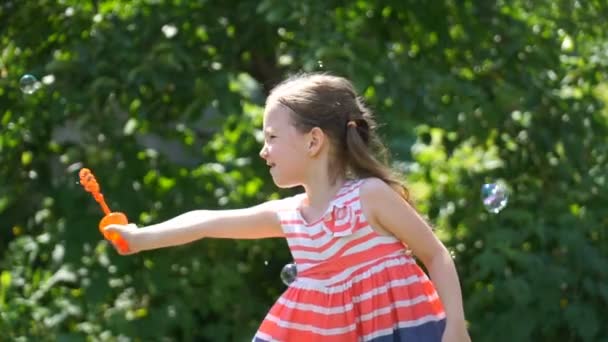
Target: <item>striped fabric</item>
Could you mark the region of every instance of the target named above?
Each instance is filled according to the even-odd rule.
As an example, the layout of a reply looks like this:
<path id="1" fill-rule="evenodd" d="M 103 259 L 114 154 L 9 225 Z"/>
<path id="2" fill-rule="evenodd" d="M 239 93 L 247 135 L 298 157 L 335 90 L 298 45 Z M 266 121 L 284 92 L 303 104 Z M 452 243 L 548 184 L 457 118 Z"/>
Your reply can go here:
<path id="1" fill-rule="evenodd" d="M 284 232 L 298 271 L 298 276 L 272 307 L 262 323 L 253 340 L 257 342 L 284 341 L 371 341 L 375 342 L 396 341 L 440 341 L 445 325 L 445 312 L 432 283 L 412 257 L 407 254 L 405 246 L 396 237 L 380 235 L 369 225 L 361 209 L 359 189 L 364 180 L 351 180 L 346 182 L 331 202 L 323 218 L 308 224 L 298 210 L 305 193 L 284 200 L 285 209 L 278 212 Z"/>

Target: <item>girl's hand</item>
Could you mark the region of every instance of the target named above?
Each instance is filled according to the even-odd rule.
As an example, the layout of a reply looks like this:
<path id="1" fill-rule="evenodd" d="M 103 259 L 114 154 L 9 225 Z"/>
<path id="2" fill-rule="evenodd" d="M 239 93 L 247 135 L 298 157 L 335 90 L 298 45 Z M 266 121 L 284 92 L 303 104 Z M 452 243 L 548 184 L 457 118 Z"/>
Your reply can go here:
<path id="1" fill-rule="evenodd" d="M 121 251 L 113 242 L 112 244 L 117 252 L 122 255 L 129 255 L 137 253 L 143 249 L 141 245 L 141 239 L 138 235 L 138 227 L 134 224 L 130 224 L 126 225 L 108 225 L 105 229 L 107 232 L 119 234 L 121 238 L 125 240 L 129 248 L 127 251 Z"/>
<path id="2" fill-rule="evenodd" d="M 470 337 L 464 325 L 447 324 L 442 338 L 442 342 L 471 342 Z"/>

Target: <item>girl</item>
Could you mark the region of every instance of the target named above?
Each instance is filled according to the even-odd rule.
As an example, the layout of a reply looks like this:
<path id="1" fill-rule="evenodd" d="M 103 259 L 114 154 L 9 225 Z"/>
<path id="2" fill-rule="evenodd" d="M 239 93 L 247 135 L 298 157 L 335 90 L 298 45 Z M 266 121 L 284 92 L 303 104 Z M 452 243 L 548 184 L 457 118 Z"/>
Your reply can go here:
<path id="1" fill-rule="evenodd" d="M 132 249 L 127 254 L 158 248 L 184 244 L 203 238 L 223 238 L 244 239 L 286 237 L 299 274 L 270 310 L 255 336 L 253 341 L 468 341 L 458 276 L 450 254 L 409 202 L 407 191 L 391 173 L 386 163 L 374 157 L 383 149 L 374 132 L 375 125 L 371 113 L 363 104 L 349 81 L 343 78 L 324 74 L 304 74 L 286 80 L 271 91 L 266 103 L 263 126 L 265 141 L 260 156 L 266 161 L 275 184 L 283 189 L 303 185 L 304 193 L 280 200 L 270 201 L 247 209 L 213 211 L 199 210 L 186 213 L 164 222 L 140 229 L 132 225 L 107 227 L 110 231 L 120 233 Z M 424 264 L 433 282 L 427 276 L 408 252 L 409 248 Z"/>

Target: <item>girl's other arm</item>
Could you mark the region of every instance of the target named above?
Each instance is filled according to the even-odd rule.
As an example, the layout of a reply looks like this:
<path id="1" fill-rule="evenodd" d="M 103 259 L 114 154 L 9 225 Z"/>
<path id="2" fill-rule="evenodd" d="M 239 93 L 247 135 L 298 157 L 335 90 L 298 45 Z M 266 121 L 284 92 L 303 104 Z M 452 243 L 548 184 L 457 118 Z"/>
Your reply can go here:
<path id="1" fill-rule="evenodd" d="M 361 188 L 360 193 L 363 209 L 372 226 L 376 225 L 383 230 L 393 234 L 407 245 L 426 267 L 435 286 L 446 311 L 447 318 L 446 325 L 446 331 L 454 341 L 468 341 L 461 291 L 458 275 L 452 259 L 446 248 L 433 233 L 431 228 L 419 214 L 394 190 L 380 179 L 371 178 L 365 181 Z"/>

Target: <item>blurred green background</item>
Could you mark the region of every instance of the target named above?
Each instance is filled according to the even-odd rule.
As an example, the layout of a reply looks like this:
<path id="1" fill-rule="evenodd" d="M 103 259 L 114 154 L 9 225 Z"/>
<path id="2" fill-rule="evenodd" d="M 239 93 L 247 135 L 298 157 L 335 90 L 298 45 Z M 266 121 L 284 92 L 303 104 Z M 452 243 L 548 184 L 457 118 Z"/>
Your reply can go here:
<path id="1" fill-rule="evenodd" d="M 59 0 L 1 1 L 0 12 L 0 341 L 248 341 L 284 286 L 279 278 L 280 269 L 291 259 L 286 243 L 280 239 L 250 241 L 206 240 L 179 247 L 119 257 L 96 230 L 102 211 L 77 182 L 80 167 L 92 168 L 112 209 L 123 211 L 139 226 L 164 220 L 189 210 L 235 208 L 290 194 L 276 190 L 258 153 L 261 146 L 261 115 L 267 90 L 288 75 L 301 71 L 327 71 L 350 78 L 384 124 L 380 129 L 422 212 L 436 228 L 436 232 L 452 252 L 462 281 L 466 312 L 473 341 L 608 341 L 608 79 L 608 4 L 603 0 L 561 0 L 313 1 Z M 480 199 L 481 185 L 502 179 L 511 190 L 508 206 L 496 216 L 485 211 Z M 19 78 L 30 73 L 41 81 L 40 89 L 29 95 L 20 90 Z"/>

